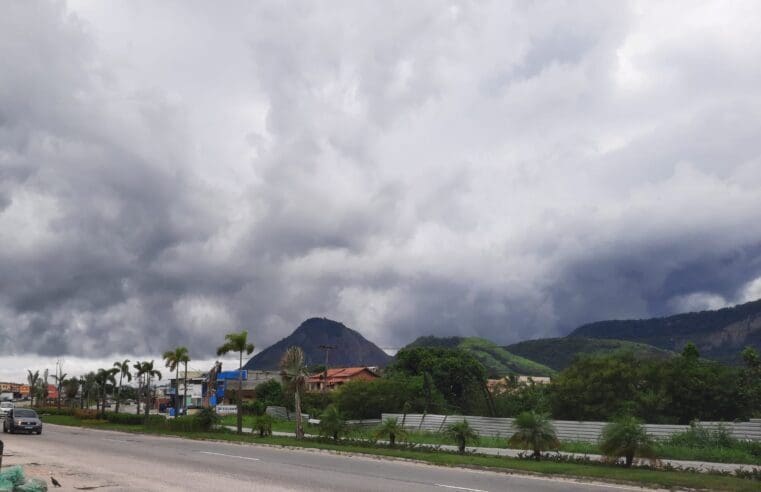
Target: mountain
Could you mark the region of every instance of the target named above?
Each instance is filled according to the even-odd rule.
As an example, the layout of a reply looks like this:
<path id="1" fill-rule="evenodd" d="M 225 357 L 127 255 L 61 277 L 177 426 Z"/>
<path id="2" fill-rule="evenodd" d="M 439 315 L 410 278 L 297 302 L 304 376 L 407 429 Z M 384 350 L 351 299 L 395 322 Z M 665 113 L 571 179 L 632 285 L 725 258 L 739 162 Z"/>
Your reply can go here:
<path id="1" fill-rule="evenodd" d="M 330 367 L 385 366 L 391 358 L 382 350 L 359 333 L 338 322 L 324 318 L 310 318 L 305 321 L 290 335 L 252 357 L 245 365 L 243 369 L 254 370 L 277 370 L 283 353 L 291 346 L 298 346 L 302 348 L 305 354 L 307 365 L 325 364 L 325 351 L 319 348 L 320 345 L 331 345 L 337 347 L 329 352 L 329 363 Z"/>
<path id="2" fill-rule="evenodd" d="M 555 370 L 560 371 L 569 366 L 577 355 L 586 354 L 592 355 L 622 352 L 631 352 L 640 358 L 666 358 L 671 356 L 675 353 L 649 345 L 621 340 L 587 338 L 579 336 L 572 336 L 563 338 L 553 338 L 530 340 L 521 342 L 504 347 L 508 351 L 512 353 L 546 365 Z"/>
<path id="3" fill-rule="evenodd" d="M 471 354 L 484 365 L 490 377 L 499 377 L 514 373 L 522 375 L 541 376 L 549 376 L 555 373 L 553 369 L 512 353 L 485 339 L 474 337 L 443 337 L 428 336 L 420 337 L 406 347 L 432 347 L 459 348 Z"/>
<path id="4" fill-rule="evenodd" d="M 689 340 L 696 345 L 702 357 L 734 364 L 741 362 L 740 353 L 745 346 L 750 345 L 761 351 L 761 299 L 752 302 L 712 311 L 693 312 L 666 317 L 649 319 L 601 321 L 581 326 L 572 332 L 568 337 L 579 337 L 618 339 L 649 344 L 667 350 L 680 351 Z"/>

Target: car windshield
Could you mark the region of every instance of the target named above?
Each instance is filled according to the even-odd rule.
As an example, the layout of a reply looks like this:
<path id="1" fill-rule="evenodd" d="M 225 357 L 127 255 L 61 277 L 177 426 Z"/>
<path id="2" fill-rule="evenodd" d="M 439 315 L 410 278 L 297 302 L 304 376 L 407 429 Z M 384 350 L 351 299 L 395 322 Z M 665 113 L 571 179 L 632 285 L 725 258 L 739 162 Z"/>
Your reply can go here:
<path id="1" fill-rule="evenodd" d="M 13 404 L 9 402 L 1 402 L 0 404 L 0 408 L 12 408 L 13 406 Z"/>
<path id="2" fill-rule="evenodd" d="M 27 409 L 16 409 L 13 414 L 15 417 L 20 418 L 37 418 L 37 415 L 35 411 Z"/>

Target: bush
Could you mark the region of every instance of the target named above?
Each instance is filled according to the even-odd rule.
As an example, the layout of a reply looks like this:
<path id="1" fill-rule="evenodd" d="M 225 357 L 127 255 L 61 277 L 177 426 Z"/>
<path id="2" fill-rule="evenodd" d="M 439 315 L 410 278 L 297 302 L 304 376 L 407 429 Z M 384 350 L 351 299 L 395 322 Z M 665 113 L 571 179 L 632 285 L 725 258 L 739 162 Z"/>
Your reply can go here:
<path id="1" fill-rule="evenodd" d="M 642 457 L 647 458 L 653 461 L 656 457 L 653 440 L 647 433 L 645 428 L 640 421 L 633 417 L 624 417 L 605 426 L 602 433 L 600 445 L 600 449 L 607 457 L 617 459 L 623 456 L 625 459 L 625 467 L 631 467 L 634 457 Z"/>
<path id="2" fill-rule="evenodd" d="M 74 416 L 76 409 L 72 408 L 64 407 L 60 408 L 54 407 L 44 407 L 36 409 L 37 413 L 41 415 L 45 414 L 50 415 L 57 415 Z"/>
<path id="3" fill-rule="evenodd" d="M 144 422 L 144 417 L 143 415 L 116 413 L 110 412 L 105 413 L 105 420 L 111 423 L 117 424 L 128 425 L 142 425 Z"/>
<path id="4" fill-rule="evenodd" d="M 252 432 L 258 432 L 260 437 L 266 437 L 272 435 L 272 428 L 274 420 L 270 415 L 264 414 L 257 417 L 254 421 Z"/>
<path id="5" fill-rule="evenodd" d="M 684 432 L 674 434 L 668 438 L 667 443 L 671 445 L 692 448 L 713 448 L 717 447 L 730 448 L 738 444 L 738 441 L 732 437 L 727 427 L 723 425 L 719 425 L 714 431 L 699 424 L 699 422 L 695 421 L 690 423 L 690 429 Z"/>
<path id="6" fill-rule="evenodd" d="M 202 408 L 200 412 L 193 416 L 197 423 L 198 428 L 203 431 L 208 431 L 212 429 L 220 423 L 222 419 L 213 409 L 209 408 Z"/>
<path id="7" fill-rule="evenodd" d="M 334 405 L 330 405 L 320 416 L 319 432 L 320 436 L 331 438 L 335 441 L 338 441 L 340 436 L 346 433 L 348 428 L 345 420 L 343 416 L 340 412 Z"/>
<path id="8" fill-rule="evenodd" d="M 172 419 L 166 420 L 167 425 L 168 429 L 172 431 L 187 432 L 194 432 L 202 430 L 199 422 L 196 416 L 180 416 Z"/>
<path id="9" fill-rule="evenodd" d="M 80 419 L 87 420 L 96 420 L 99 418 L 99 414 L 97 410 L 91 409 L 74 409 L 73 416 Z"/>

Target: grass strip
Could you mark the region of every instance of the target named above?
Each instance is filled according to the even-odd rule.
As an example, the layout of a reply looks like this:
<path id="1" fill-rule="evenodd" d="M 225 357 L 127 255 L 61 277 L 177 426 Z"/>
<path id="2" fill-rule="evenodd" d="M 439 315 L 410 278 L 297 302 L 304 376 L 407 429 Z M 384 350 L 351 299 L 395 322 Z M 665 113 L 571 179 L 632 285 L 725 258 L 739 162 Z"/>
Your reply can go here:
<path id="1" fill-rule="evenodd" d="M 199 440 L 211 440 L 250 444 L 262 444 L 286 447 L 319 449 L 354 454 L 408 459 L 440 466 L 465 467 L 507 472 L 520 472 L 578 479 L 589 479 L 651 487 L 662 487 L 757 492 L 761 489 L 759 482 L 730 476 L 690 472 L 631 469 L 606 465 L 563 463 L 544 461 L 540 462 L 511 458 L 469 454 L 463 455 L 441 451 L 398 449 L 366 445 L 330 443 L 320 440 L 300 440 L 290 437 L 275 436 L 262 438 L 249 434 L 239 435 L 233 432 L 222 431 L 206 432 L 181 432 L 158 428 L 145 428 L 139 425 L 123 425 L 94 420 L 81 420 L 75 417 L 50 415 L 43 418 L 46 423 L 109 430 L 177 437 Z"/>

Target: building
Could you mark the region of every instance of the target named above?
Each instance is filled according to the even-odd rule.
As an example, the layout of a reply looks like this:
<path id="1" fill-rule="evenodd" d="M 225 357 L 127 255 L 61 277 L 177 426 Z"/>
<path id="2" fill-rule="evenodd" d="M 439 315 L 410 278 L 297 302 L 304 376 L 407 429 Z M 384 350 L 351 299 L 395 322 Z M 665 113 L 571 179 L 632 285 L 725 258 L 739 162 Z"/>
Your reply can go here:
<path id="1" fill-rule="evenodd" d="M 380 377 L 368 367 L 351 367 L 349 368 L 338 368 L 328 369 L 327 374 L 327 383 L 325 378 L 326 374 L 322 372 L 314 374 L 307 379 L 306 383 L 308 391 L 322 391 L 324 388 L 328 390 L 334 390 L 347 382 L 359 380 L 370 381 Z"/>
<path id="2" fill-rule="evenodd" d="M 187 408 L 197 408 L 202 406 L 203 400 L 203 389 L 206 376 L 202 371 L 187 371 Z M 174 395 L 177 394 L 180 402 L 185 394 L 185 374 L 181 369 L 178 381 L 173 378 L 169 379 L 169 384 L 165 391 L 165 395 L 172 401 L 175 401 Z"/>
<path id="3" fill-rule="evenodd" d="M 487 384 L 488 390 L 493 394 L 499 394 L 521 385 L 528 385 L 535 384 L 539 385 L 548 384 L 551 382 L 551 378 L 542 376 L 527 376 L 521 375 L 519 376 L 505 377 L 498 379 L 488 379 Z"/>

